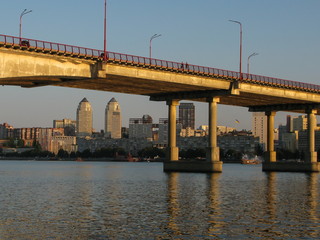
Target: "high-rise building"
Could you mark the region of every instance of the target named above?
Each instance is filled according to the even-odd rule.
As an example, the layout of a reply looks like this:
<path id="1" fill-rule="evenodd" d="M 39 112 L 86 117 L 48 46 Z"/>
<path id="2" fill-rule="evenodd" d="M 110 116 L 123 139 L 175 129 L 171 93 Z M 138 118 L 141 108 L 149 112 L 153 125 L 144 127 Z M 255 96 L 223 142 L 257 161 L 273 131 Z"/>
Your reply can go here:
<path id="1" fill-rule="evenodd" d="M 77 120 L 77 136 L 81 137 L 90 136 L 91 136 L 92 132 L 92 110 L 91 105 L 86 98 L 82 98 L 84 99 L 79 103 L 77 110 L 77 117 L 76 122 Z"/>
<path id="2" fill-rule="evenodd" d="M 111 138 L 118 139 L 122 137 L 121 130 L 122 124 L 122 120 L 120 106 L 118 102 L 117 102 L 115 98 L 112 98 L 108 103 L 105 110 L 105 136 Z"/>
<path id="3" fill-rule="evenodd" d="M 181 103 L 179 106 L 179 119 L 182 125 L 182 128 L 185 129 L 189 127 L 192 129 L 195 129 L 195 107 L 193 103 Z"/>
<path id="4" fill-rule="evenodd" d="M 259 137 L 260 143 L 263 144 L 264 151 L 265 149 L 266 151 L 267 143 L 267 117 L 264 112 L 254 112 L 252 116 L 252 132 L 255 137 Z"/>

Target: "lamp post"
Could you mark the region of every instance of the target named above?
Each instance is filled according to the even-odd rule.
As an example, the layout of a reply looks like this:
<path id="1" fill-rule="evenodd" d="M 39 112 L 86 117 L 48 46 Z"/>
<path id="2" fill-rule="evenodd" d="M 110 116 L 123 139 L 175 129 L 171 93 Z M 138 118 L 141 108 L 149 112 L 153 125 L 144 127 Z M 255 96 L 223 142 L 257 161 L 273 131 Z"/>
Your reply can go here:
<path id="1" fill-rule="evenodd" d="M 27 14 L 32 12 L 32 10 L 29 10 L 29 11 L 26 9 L 24 9 L 20 16 L 20 20 L 19 31 L 19 40 L 21 45 L 22 31 L 22 17 Z"/>
<path id="2" fill-rule="evenodd" d="M 252 53 L 252 54 L 248 56 L 247 63 L 247 73 L 249 76 L 249 61 L 251 57 L 256 56 L 259 54 L 257 53 Z"/>
<path id="3" fill-rule="evenodd" d="M 106 62 L 107 58 L 107 52 L 106 54 L 107 48 L 107 0 L 105 0 L 104 3 L 104 48 L 103 61 Z"/>
<path id="4" fill-rule="evenodd" d="M 231 22 L 232 22 L 236 23 L 240 25 L 240 60 L 239 67 L 240 79 L 242 79 L 242 26 L 241 22 L 232 20 L 228 20 Z"/>
<path id="5" fill-rule="evenodd" d="M 156 38 L 161 36 L 161 34 L 154 34 L 150 39 L 149 52 L 149 56 L 151 62 L 152 50 L 152 40 Z"/>

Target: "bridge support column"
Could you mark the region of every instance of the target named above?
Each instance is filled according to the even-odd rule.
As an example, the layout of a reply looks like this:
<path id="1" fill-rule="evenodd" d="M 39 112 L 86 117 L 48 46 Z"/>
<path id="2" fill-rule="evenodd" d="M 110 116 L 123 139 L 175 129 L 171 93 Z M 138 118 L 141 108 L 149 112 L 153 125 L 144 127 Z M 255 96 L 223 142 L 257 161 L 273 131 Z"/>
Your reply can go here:
<path id="1" fill-rule="evenodd" d="M 209 134 L 209 145 L 207 148 L 206 158 L 209 163 L 211 171 L 214 172 L 222 172 L 222 161 L 220 161 L 220 153 L 219 148 L 217 142 L 217 105 L 220 100 L 219 98 L 215 97 L 210 97 L 206 99 L 209 104 Z"/>
<path id="2" fill-rule="evenodd" d="M 220 99 L 212 97 L 207 99 L 209 106 L 209 145 L 207 149 L 207 161 L 213 162 L 216 161 L 220 161 L 219 148 L 217 144 L 217 103 L 218 103 Z"/>
<path id="3" fill-rule="evenodd" d="M 315 114 L 318 112 L 315 110 L 309 110 L 306 112 L 308 115 L 308 145 L 309 151 L 306 157 L 307 157 L 306 160 L 308 162 L 314 163 L 312 162 L 317 162 L 317 153 L 315 150 L 315 131 L 316 121 Z"/>
<path id="4" fill-rule="evenodd" d="M 274 150 L 274 119 L 276 112 L 272 111 L 269 111 L 265 113 L 267 117 L 267 151 L 265 157 L 265 161 L 268 162 L 276 162 L 276 153 Z"/>
<path id="5" fill-rule="evenodd" d="M 176 111 L 177 113 L 176 106 L 180 105 L 178 100 L 171 100 L 166 102 L 169 107 L 168 118 L 169 118 L 168 125 L 168 150 L 167 148 L 168 154 L 168 160 L 171 161 L 178 161 L 179 157 L 179 150 L 177 146 L 176 145 Z"/>

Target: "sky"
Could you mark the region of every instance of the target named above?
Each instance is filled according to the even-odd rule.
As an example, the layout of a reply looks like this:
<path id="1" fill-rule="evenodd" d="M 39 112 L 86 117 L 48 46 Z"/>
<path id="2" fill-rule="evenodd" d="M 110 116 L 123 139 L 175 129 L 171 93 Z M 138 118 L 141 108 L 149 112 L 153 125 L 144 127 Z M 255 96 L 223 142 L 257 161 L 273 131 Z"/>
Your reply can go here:
<path id="1" fill-rule="evenodd" d="M 239 71 L 239 25 L 227 20 L 241 21 L 243 28 L 243 73 L 247 70 L 247 57 L 255 52 L 259 54 L 250 59 L 250 73 L 308 83 L 319 84 L 320 42 L 319 14 L 320 0 L 240 0 L 199 0 L 195 1 L 185 0 L 108 0 L 107 9 L 107 51 L 143 56 L 149 56 L 149 40 L 152 35 L 161 33 L 161 37 L 154 39 L 152 43 L 152 57 L 161 59 L 236 71 Z M 93 126 L 97 132 L 104 128 L 104 111 L 109 100 L 113 97 L 119 102 L 122 112 L 123 126 L 128 127 L 129 118 L 141 117 L 145 114 L 149 114 L 157 124 L 159 118 L 167 117 L 168 111 L 165 102 L 151 102 L 148 97 L 108 92 L 56 87 L 44 87 L 25 89 L 20 87 L 0 86 L 0 123 L 7 122 L 16 128 L 25 127 L 52 127 L 53 120 L 67 118 L 76 119 L 76 110 L 79 103 L 85 96 L 93 107 Z M 57 0 L 53 1 L 39 0 L 12 0 L 2 2 L 0 9 L 1 34 L 19 36 L 19 20 L 21 12 L 25 9 L 33 11 L 23 16 L 22 27 L 22 37 L 98 49 L 103 49 L 104 0 Z M 251 129 L 251 114 L 246 108 L 218 105 L 218 125 L 233 127 L 239 129 Z M 196 126 L 206 125 L 208 121 L 207 104 L 194 102 L 196 109 Z M 276 115 L 275 126 L 286 123 L 285 115 L 293 113 L 280 112 Z"/>

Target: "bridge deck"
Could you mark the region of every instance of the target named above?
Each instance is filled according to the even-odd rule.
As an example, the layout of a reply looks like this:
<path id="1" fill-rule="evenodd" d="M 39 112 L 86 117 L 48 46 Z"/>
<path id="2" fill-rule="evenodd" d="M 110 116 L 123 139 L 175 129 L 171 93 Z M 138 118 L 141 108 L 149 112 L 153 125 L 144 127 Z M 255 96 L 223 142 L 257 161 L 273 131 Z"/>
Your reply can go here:
<path id="1" fill-rule="evenodd" d="M 238 72 L 161 60 L 110 52 L 107 52 L 107 63 L 102 62 L 104 51 L 62 44 L 29 39 L 20 39 L 12 36 L 0 35 L 0 63 L 2 54 L 6 56 L 14 55 L 12 60 L 3 60 L 3 65 L 0 64 L 0 84 L 5 85 L 15 85 L 25 87 L 33 87 L 49 85 L 108 91 L 151 96 L 151 100 L 163 100 L 172 98 L 181 99 L 192 99 L 198 101 L 205 101 L 208 96 L 221 96 L 220 104 L 225 104 L 245 107 L 279 105 L 291 105 L 291 111 L 302 111 L 303 104 L 308 104 L 317 109 L 320 102 L 320 86 L 311 84 L 251 74 L 242 74 Z M 40 65 L 34 62 L 41 58 L 46 60 L 47 68 L 40 68 L 41 72 L 36 72 Z M 20 62 L 24 62 L 28 66 L 16 65 L 12 61 L 16 57 Z M 16 74 L 12 69 L 18 69 Z"/>

